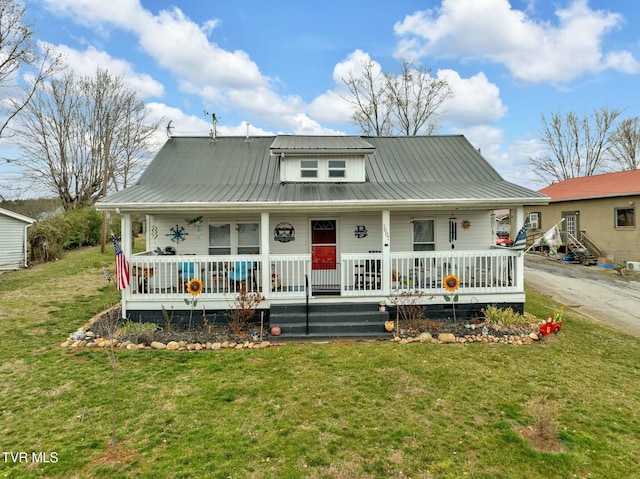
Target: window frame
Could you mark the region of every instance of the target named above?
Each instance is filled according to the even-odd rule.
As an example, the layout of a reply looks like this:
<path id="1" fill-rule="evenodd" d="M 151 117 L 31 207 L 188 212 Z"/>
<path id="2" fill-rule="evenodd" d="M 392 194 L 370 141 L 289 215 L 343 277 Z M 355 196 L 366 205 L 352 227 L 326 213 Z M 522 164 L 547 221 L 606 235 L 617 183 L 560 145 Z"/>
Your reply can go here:
<path id="1" fill-rule="evenodd" d="M 628 206 L 624 207 L 614 207 L 614 229 L 632 229 L 636 227 L 636 221 L 635 206 Z M 631 217 L 631 223 L 633 224 L 627 225 L 623 225 L 619 224 L 620 213 L 619 212 L 624 210 L 632 212 Z"/>
<path id="2" fill-rule="evenodd" d="M 312 159 L 304 159 L 300 161 L 300 179 L 319 179 L 319 161 Z"/>
<path id="3" fill-rule="evenodd" d="M 328 179 L 346 178 L 347 170 L 347 164 L 346 160 L 339 160 L 335 159 L 333 160 L 329 159 L 331 160 L 327 160 L 327 175 Z"/>
<path id="4" fill-rule="evenodd" d="M 260 254 L 261 247 L 260 242 L 260 223 L 250 221 L 228 222 L 214 221 L 209 223 L 207 243 L 207 251 L 209 256 L 219 256 L 243 254 Z M 229 233 L 229 244 L 221 246 L 212 245 L 211 240 L 211 226 L 227 226 Z M 240 231 L 241 225 L 252 226 L 256 226 L 257 236 L 257 244 L 241 244 Z M 211 250 L 221 250 L 225 252 L 216 252 Z"/>
<path id="5" fill-rule="evenodd" d="M 540 225 L 541 213 L 539 212 L 532 212 L 528 214 L 527 219 L 528 227 L 533 230 L 537 230 L 540 229 Z M 535 221 L 531 218 L 535 215 Z"/>
<path id="6" fill-rule="evenodd" d="M 413 251 L 436 251 L 436 242 L 437 238 L 436 229 L 436 220 L 432 218 L 426 218 L 422 219 L 414 219 L 412 222 L 412 233 L 411 238 Z M 419 223 L 431 223 L 432 237 L 432 241 L 422 241 L 416 242 L 416 225 Z M 416 245 L 424 245 L 428 247 L 424 249 L 416 249 Z M 432 250 L 428 248 L 429 245 L 432 246 Z"/>

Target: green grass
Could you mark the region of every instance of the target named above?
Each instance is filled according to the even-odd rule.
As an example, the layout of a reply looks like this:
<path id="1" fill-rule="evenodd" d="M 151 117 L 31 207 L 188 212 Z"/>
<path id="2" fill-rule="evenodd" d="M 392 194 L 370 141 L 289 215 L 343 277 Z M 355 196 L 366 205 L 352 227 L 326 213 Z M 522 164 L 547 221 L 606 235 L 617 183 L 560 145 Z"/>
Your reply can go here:
<path id="1" fill-rule="evenodd" d="M 111 370 L 106 351 L 60 349 L 59 345 L 68 334 L 119 299 L 114 287 L 101 278 L 101 266 L 113 267 L 113 255 L 92 248 L 75 251 L 60 261 L 0 276 L 0 440 L 4 452 L 56 452 L 57 462 L 44 464 L 16 463 L 0 456 L 0 477 L 101 478 L 391 478 L 635 478 L 640 470 L 640 401 L 640 340 L 608 329 L 567 309 L 562 332 L 532 347 L 491 344 L 452 345 L 373 343 L 291 344 L 263 349 L 190 352 L 123 351 L 118 353 L 118 456 L 110 457 L 111 417 Z M 539 452 L 519 435 L 518 427 L 539 424 L 533 404 L 543 399 L 549 403 L 562 452 Z M 559 305 L 529 290 L 526 310 L 543 318 Z"/>

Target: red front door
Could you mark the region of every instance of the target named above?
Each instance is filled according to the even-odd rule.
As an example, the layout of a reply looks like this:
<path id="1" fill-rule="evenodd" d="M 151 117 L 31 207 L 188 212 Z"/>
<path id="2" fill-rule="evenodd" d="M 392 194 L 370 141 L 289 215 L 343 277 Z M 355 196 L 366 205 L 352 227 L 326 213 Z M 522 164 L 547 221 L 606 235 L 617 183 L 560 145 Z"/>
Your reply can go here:
<path id="1" fill-rule="evenodd" d="M 336 220 L 311 220 L 311 241 L 312 263 L 312 270 L 335 270 L 337 259 L 337 245 L 336 224 Z"/>

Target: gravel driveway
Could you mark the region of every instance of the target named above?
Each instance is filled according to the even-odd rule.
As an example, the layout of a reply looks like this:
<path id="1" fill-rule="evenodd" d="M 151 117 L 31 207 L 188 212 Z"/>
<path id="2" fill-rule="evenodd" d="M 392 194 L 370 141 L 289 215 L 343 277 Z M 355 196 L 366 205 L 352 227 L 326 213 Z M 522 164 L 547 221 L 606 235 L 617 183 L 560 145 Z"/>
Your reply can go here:
<path id="1" fill-rule="evenodd" d="M 640 275 L 631 273 L 621 276 L 615 271 L 594 266 L 584 266 L 580 264 L 568 264 L 533 254 L 525 254 L 524 280 L 527 285 L 545 295 L 593 319 L 607 324 L 623 332 L 640 337 Z"/>

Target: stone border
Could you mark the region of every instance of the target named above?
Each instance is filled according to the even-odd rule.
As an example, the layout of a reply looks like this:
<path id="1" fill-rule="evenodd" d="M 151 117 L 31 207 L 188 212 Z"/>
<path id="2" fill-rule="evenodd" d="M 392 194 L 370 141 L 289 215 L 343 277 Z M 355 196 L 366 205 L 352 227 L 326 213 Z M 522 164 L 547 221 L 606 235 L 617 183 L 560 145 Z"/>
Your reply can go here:
<path id="1" fill-rule="evenodd" d="M 204 350 L 247 349 L 261 349 L 269 347 L 273 344 L 267 340 L 262 341 L 258 340 L 240 342 L 226 341 L 222 342 L 190 343 L 183 341 L 171 341 L 167 343 L 152 341 L 149 345 L 134 343 L 130 340 L 122 341 L 115 339 L 109 339 L 93 336 L 91 332 L 87 332 L 96 322 L 104 316 L 120 308 L 120 302 L 110 308 L 96 315 L 74 333 L 70 334 L 68 339 L 60 344 L 60 347 L 73 349 L 88 348 L 102 349 L 113 346 L 119 349 L 136 350 L 200 351 Z M 456 336 L 452 333 L 440 333 L 435 336 L 428 332 L 424 332 L 416 337 L 406 337 L 394 336 L 390 341 L 399 344 L 422 343 L 445 344 L 487 343 L 521 345 L 531 345 L 540 340 L 535 332 L 509 335 L 497 336 L 489 334 Z M 297 343 L 304 341 L 291 341 Z"/>

